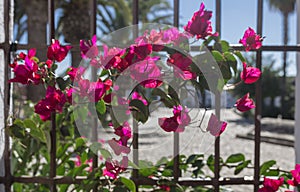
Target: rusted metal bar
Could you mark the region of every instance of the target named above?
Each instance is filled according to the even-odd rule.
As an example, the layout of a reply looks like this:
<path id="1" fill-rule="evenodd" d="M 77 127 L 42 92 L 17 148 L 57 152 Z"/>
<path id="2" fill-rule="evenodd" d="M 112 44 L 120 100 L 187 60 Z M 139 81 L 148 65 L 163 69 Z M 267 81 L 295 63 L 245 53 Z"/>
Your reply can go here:
<path id="1" fill-rule="evenodd" d="M 227 178 L 221 179 L 218 181 L 220 185 L 252 185 L 254 184 L 254 180 L 252 179 L 246 179 L 243 177 L 239 177 L 237 178 Z M 178 184 L 182 185 L 183 186 L 198 186 L 209 185 L 213 185 L 214 181 L 211 179 L 207 179 L 203 180 L 199 179 L 186 179 L 188 180 L 183 179 L 179 179 Z M 160 181 L 149 178 L 139 178 L 134 181 L 140 185 L 158 185 Z M 262 183 L 262 180 L 259 182 Z"/>
<path id="2" fill-rule="evenodd" d="M 49 177 L 51 178 L 55 178 L 56 176 L 56 151 L 57 147 L 56 138 L 56 113 L 54 112 L 52 112 L 51 117 L 51 121 L 50 140 L 50 173 Z M 52 39 L 55 39 L 55 26 L 54 9 L 55 11 L 54 4 L 54 0 L 48 0 L 48 17 L 49 37 L 49 41 L 51 44 Z M 52 182 L 53 183 L 49 183 L 51 192 L 55 192 L 57 191 L 56 186 L 56 184 Z"/>
<path id="3" fill-rule="evenodd" d="M 4 3 L 4 28 L 5 38 L 4 45 L 5 43 L 4 50 L 4 57 L 5 61 L 4 68 L 5 73 L 4 90 L 4 114 L 5 126 L 7 126 L 7 120 L 9 115 L 10 93 L 10 87 L 8 82 L 10 71 L 9 66 L 8 68 L 10 61 L 10 38 L 11 37 L 10 30 L 10 23 L 11 19 L 10 16 L 11 1 L 9 0 L 5 0 Z M 10 144 L 10 139 L 6 129 L 3 131 L 5 132 L 4 141 L 4 158 L 5 180 L 5 191 L 7 192 L 11 191 L 12 177 L 11 173 Z"/>
<path id="4" fill-rule="evenodd" d="M 13 181 L 13 182 L 24 183 L 33 183 L 48 184 L 52 183 L 59 184 L 79 184 L 83 182 L 84 181 L 88 180 L 88 178 L 84 176 L 75 178 L 66 176 L 67 177 L 57 177 L 53 178 L 45 177 L 29 177 L 24 176 L 20 177 L 12 177 Z M 255 180 L 251 179 L 246 179 L 243 177 L 237 177 L 233 178 L 224 178 L 219 180 L 220 185 L 253 185 Z M 183 179 L 179 179 L 178 183 L 181 185 L 186 186 L 194 186 L 207 185 L 211 185 L 213 184 L 213 180 L 209 179 L 202 180 L 198 178 L 199 179 L 187 179 L 181 178 Z M 140 185 L 157 185 L 159 184 L 159 180 L 152 179 L 150 178 L 145 178 L 142 177 L 138 178 L 133 178 L 134 181 Z M 0 177 L 0 183 L 4 183 L 7 181 L 5 177 Z M 107 179 L 103 178 L 102 178 L 98 180 L 101 181 L 101 180 L 105 181 Z M 262 183 L 262 179 L 258 182 Z"/>
<path id="5" fill-rule="evenodd" d="M 51 122 L 50 139 L 50 143 L 51 147 L 50 152 L 50 178 L 52 178 L 56 177 L 56 147 L 57 149 L 56 142 L 56 113 L 54 112 L 52 112 L 51 117 Z M 56 185 L 53 183 L 51 183 L 50 186 L 51 192 L 53 191 L 54 192 L 56 191 Z"/>
<path id="6" fill-rule="evenodd" d="M 48 19 L 49 35 L 49 39 L 51 44 L 51 40 L 55 38 L 55 24 L 54 11 L 55 9 L 54 4 L 54 0 L 48 0 Z"/>
<path id="7" fill-rule="evenodd" d="M 133 138 L 132 142 L 133 150 L 133 163 L 136 165 L 140 164 L 139 163 L 139 155 L 138 151 L 139 147 L 138 140 L 139 142 L 138 124 L 133 118 Z M 134 26 L 133 29 L 133 36 L 135 39 L 138 35 L 138 28 L 137 24 L 139 23 L 139 16 L 138 12 L 139 6 L 139 0 L 133 0 L 132 7 L 132 18 L 133 16 L 132 24 L 137 26 Z M 135 179 L 139 178 L 139 173 L 138 169 L 133 169 L 133 178 Z M 138 183 L 135 183 L 137 188 L 138 191 Z"/>
<path id="8" fill-rule="evenodd" d="M 90 36 L 92 39 L 93 35 L 96 35 L 97 26 L 96 22 L 97 12 L 97 4 L 96 0 L 90 0 Z M 98 118 L 96 117 L 92 117 L 92 142 L 98 142 L 98 129 L 97 131 L 98 125 Z M 98 154 L 95 154 L 93 157 L 93 162 L 92 166 L 94 170 L 95 169 L 98 167 Z M 92 81 L 97 81 L 97 70 L 93 68 L 91 74 L 92 72 Z M 93 189 L 94 192 L 96 192 L 98 187 L 96 184 Z"/>
<path id="9" fill-rule="evenodd" d="M 173 149 L 174 163 L 173 167 L 174 181 L 176 182 L 180 176 L 181 173 L 180 172 L 179 163 L 180 165 L 179 152 L 180 136 L 178 132 L 174 132 L 173 139 Z M 173 3 L 174 3 L 173 14 L 173 25 L 176 27 L 180 26 L 179 25 L 179 0 L 174 0 Z"/>
<path id="10" fill-rule="evenodd" d="M 220 174 L 220 166 L 219 168 L 220 162 L 220 137 L 217 137 L 215 141 L 214 152 L 215 156 L 214 161 L 214 176 L 213 181 L 214 191 L 219 191 L 220 186 L 219 188 L 220 182 L 219 184 Z M 221 35 L 221 0 L 216 0 L 216 15 L 215 13 L 216 19 L 216 30 L 219 34 L 220 37 Z M 218 119 L 220 120 L 221 98 L 221 94 L 216 88 L 215 99 L 215 112 Z"/>
<path id="11" fill-rule="evenodd" d="M 267 52 L 265 51 L 272 52 L 284 52 L 282 51 L 296 52 L 300 51 L 300 45 L 290 45 L 286 46 L 274 45 L 265 45 L 260 48 L 260 52 L 261 51 Z M 230 45 L 234 50 L 241 51 L 245 51 L 245 48 L 241 45 L 234 44 L 230 44 Z M 191 46 L 191 51 L 198 51 L 200 50 L 200 46 Z M 212 49 L 212 46 L 210 46 L 206 47 L 210 50 Z M 256 52 L 255 50 L 251 50 L 249 51 Z"/>
<path id="12" fill-rule="evenodd" d="M 254 191 L 258 191 L 260 182 L 259 183 L 260 177 L 260 142 L 261 132 L 260 134 L 261 129 L 261 125 L 262 95 L 262 86 L 261 79 L 259 79 L 255 85 L 255 100 L 256 104 L 255 113 L 255 142 L 254 165 Z M 257 32 L 258 34 L 262 34 L 263 17 L 263 0 L 258 0 L 257 17 Z M 257 51 L 256 56 L 256 67 L 261 70 L 262 66 L 262 53 L 261 51 Z"/>
<path id="13" fill-rule="evenodd" d="M 300 45 L 289 45 L 285 46 L 277 45 L 265 45 L 261 47 L 260 50 L 266 52 L 281 52 L 285 51 L 292 52 L 299 52 L 300 50 Z M 39 45 L 35 44 L 17 44 L 17 50 L 27 50 L 33 47 L 34 47 L 37 49 L 46 49 L 48 45 L 44 45 L 40 44 Z M 241 51 L 245 51 L 245 48 L 241 45 L 234 44 L 230 44 L 230 45 L 234 50 Z M 191 51 L 195 51 L 195 52 L 200 50 L 200 46 L 191 46 Z M 0 49 L 5 49 L 5 47 L 9 47 L 10 46 L 4 43 L 0 43 Z M 72 50 L 80 50 L 79 45 L 72 45 Z M 210 46 L 206 47 L 210 50 L 212 49 L 212 46 Z M 254 52 L 256 51 L 250 50 L 250 52 Z M 98 47 L 101 48 L 101 46 Z"/>

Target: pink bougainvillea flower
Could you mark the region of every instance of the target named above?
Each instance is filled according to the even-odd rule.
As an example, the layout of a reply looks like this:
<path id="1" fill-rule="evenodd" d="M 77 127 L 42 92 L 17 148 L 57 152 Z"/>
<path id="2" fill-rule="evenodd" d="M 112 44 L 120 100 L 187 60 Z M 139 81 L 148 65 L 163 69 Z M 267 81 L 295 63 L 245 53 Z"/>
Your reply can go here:
<path id="1" fill-rule="evenodd" d="M 88 92 L 90 85 L 91 82 L 87 79 L 82 79 L 78 80 L 78 87 L 76 87 L 76 91 L 77 90 L 79 95 L 83 98 L 83 97 L 88 96 Z"/>
<path id="2" fill-rule="evenodd" d="M 251 84 L 255 82 L 259 79 L 261 75 L 261 71 L 257 68 L 248 66 L 248 68 L 246 63 L 243 63 L 243 70 L 240 74 L 241 79 L 247 84 Z"/>
<path id="3" fill-rule="evenodd" d="M 28 49 L 28 54 L 27 55 L 23 52 L 21 52 L 18 56 L 18 60 L 21 60 L 19 59 L 24 60 L 25 60 L 26 57 L 30 59 L 33 59 L 31 58 L 35 57 L 36 53 L 36 49 L 34 48 L 29 50 Z"/>
<path id="4" fill-rule="evenodd" d="M 236 101 L 235 105 L 239 111 L 244 112 L 245 112 L 254 108 L 255 108 L 255 105 L 252 99 L 249 98 L 249 93 L 248 93 L 241 98 Z"/>
<path id="5" fill-rule="evenodd" d="M 266 178 L 264 178 L 263 187 L 258 190 L 258 192 L 276 192 L 279 188 L 284 182 L 284 178 L 282 177 L 278 179 L 272 179 L 264 177 Z"/>
<path id="6" fill-rule="evenodd" d="M 14 78 L 9 80 L 9 82 L 17 82 L 23 84 L 31 84 L 31 83 L 35 84 L 39 84 L 40 82 L 41 77 L 38 73 L 38 64 L 33 60 L 31 60 L 27 55 L 25 58 L 24 64 L 16 64 L 13 69 L 15 76 Z"/>
<path id="7" fill-rule="evenodd" d="M 131 129 L 128 122 L 124 122 L 122 126 L 120 126 L 117 128 L 115 128 L 115 132 L 114 133 L 118 136 L 122 138 L 123 137 L 125 137 L 128 141 L 132 136 L 132 134 Z"/>
<path id="8" fill-rule="evenodd" d="M 94 35 L 91 40 L 86 41 L 84 40 L 80 40 L 80 44 L 81 56 L 83 58 L 93 58 L 97 56 L 98 54 L 98 49 L 96 44 L 97 40 L 97 36 L 95 35 Z"/>
<path id="9" fill-rule="evenodd" d="M 212 113 L 209 120 L 208 125 L 206 130 L 210 132 L 212 135 L 217 137 L 221 135 L 225 130 L 227 125 L 227 122 L 221 121 L 219 121 L 217 117 Z"/>
<path id="10" fill-rule="evenodd" d="M 177 105 L 179 106 L 174 106 L 173 111 L 174 116 L 167 118 L 166 117 L 157 119 L 159 124 L 161 128 L 167 132 L 183 132 L 186 126 L 188 126 L 191 120 L 187 109 L 182 107 L 181 105 Z"/>
<path id="11" fill-rule="evenodd" d="M 91 102 L 97 102 L 102 99 L 102 98 L 104 95 L 106 91 L 106 86 L 100 79 L 96 82 L 91 82 L 88 90 L 88 97 Z"/>
<path id="12" fill-rule="evenodd" d="M 126 146 L 127 144 L 127 140 L 126 143 L 124 143 L 120 140 L 117 140 L 113 138 L 114 139 L 109 140 L 108 143 L 109 145 L 113 150 L 116 155 L 120 155 L 122 153 L 129 154 L 131 150 L 130 149 L 130 148 Z"/>
<path id="13" fill-rule="evenodd" d="M 132 94 L 132 99 L 137 99 L 143 102 L 144 105 L 148 105 L 148 104 L 147 100 L 142 97 L 138 92 L 134 91 Z"/>
<path id="14" fill-rule="evenodd" d="M 35 106 L 35 113 L 39 114 L 40 118 L 44 121 L 49 120 L 51 116 L 51 113 L 56 111 L 61 113 L 64 105 L 66 101 L 66 98 L 63 92 L 59 90 L 54 87 L 50 86 L 49 85 L 46 91 L 46 97 L 38 102 Z"/>
<path id="15" fill-rule="evenodd" d="M 87 171 L 92 172 L 93 168 L 92 165 L 93 159 L 92 158 L 87 160 L 86 161 L 84 164 L 88 165 Z M 79 167 L 83 165 L 81 159 L 82 158 L 78 155 L 76 156 L 75 165 L 77 167 Z"/>
<path id="16" fill-rule="evenodd" d="M 159 188 L 164 191 L 171 191 L 171 187 L 166 185 L 159 185 Z"/>
<path id="17" fill-rule="evenodd" d="M 53 40 L 52 44 L 48 47 L 47 55 L 48 59 L 53 60 L 57 60 L 55 61 L 60 62 L 65 59 L 66 55 L 67 57 L 68 51 L 73 47 L 68 45 L 64 46 L 60 45 L 60 42 L 57 40 Z"/>
<path id="18" fill-rule="evenodd" d="M 77 155 L 76 158 L 75 162 L 75 166 L 78 167 L 82 165 L 81 159 L 79 155 Z"/>
<path id="19" fill-rule="evenodd" d="M 69 78 L 73 81 L 76 80 L 74 79 L 79 80 L 83 74 L 85 70 L 85 68 L 81 66 L 78 68 L 74 67 L 70 67 L 68 72 L 66 73 L 71 77 Z"/>
<path id="20" fill-rule="evenodd" d="M 47 66 L 49 70 L 52 66 L 53 64 L 53 61 L 48 59 L 45 63 Z"/>
<path id="21" fill-rule="evenodd" d="M 127 169 L 128 165 L 128 157 L 124 156 L 123 157 L 121 162 L 119 162 L 115 160 L 107 159 L 105 163 L 105 169 L 103 171 L 103 175 L 106 176 L 107 176 L 113 179 L 116 179 L 119 174 Z"/>
<path id="22" fill-rule="evenodd" d="M 300 164 L 296 164 L 295 167 L 295 169 L 293 170 L 291 170 L 291 175 L 292 173 L 293 178 L 292 180 L 288 180 L 287 183 L 293 186 L 298 186 L 300 183 Z"/>
<path id="23" fill-rule="evenodd" d="M 74 93 L 76 93 L 75 89 L 71 87 L 66 89 L 66 93 L 67 101 L 71 104 L 75 103 L 73 102 L 73 98 L 72 98 Z"/>
<path id="24" fill-rule="evenodd" d="M 250 27 L 245 31 L 243 38 L 241 39 L 240 39 L 239 43 L 243 44 L 243 47 L 244 45 L 246 51 L 255 50 L 259 49 L 262 45 L 263 38 L 259 35 Z"/>
<path id="25" fill-rule="evenodd" d="M 144 59 L 144 60 L 137 63 L 136 63 L 130 67 L 130 75 L 132 79 L 134 79 L 143 86 L 147 88 L 154 88 L 158 87 L 162 85 L 162 81 L 160 80 L 161 74 L 160 68 L 157 66 L 155 62 L 159 60 L 159 57 L 148 57 Z"/>
<path id="26" fill-rule="evenodd" d="M 142 45 L 134 45 L 130 46 L 130 52 L 135 54 L 138 60 L 136 61 L 140 61 L 145 59 L 152 51 L 152 45 L 150 44 L 146 44 Z"/>
<path id="27" fill-rule="evenodd" d="M 201 3 L 199 11 L 195 12 L 192 18 L 184 28 L 185 31 L 189 32 L 192 36 L 196 36 L 197 39 L 205 39 L 205 38 L 210 35 L 217 36 L 219 35 L 216 33 L 213 34 L 212 31 L 211 21 L 210 20 L 212 16 L 212 12 L 210 11 L 205 10 L 204 11 L 205 7 L 204 3 Z"/>
<path id="28" fill-rule="evenodd" d="M 196 76 L 196 74 L 191 71 L 190 66 L 192 63 L 192 62 L 191 58 L 187 57 L 180 53 L 175 53 L 170 56 L 170 57 L 167 61 L 170 66 L 171 63 L 174 67 L 174 75 L 183 79 L 186 80 L 194 79 Z"/>

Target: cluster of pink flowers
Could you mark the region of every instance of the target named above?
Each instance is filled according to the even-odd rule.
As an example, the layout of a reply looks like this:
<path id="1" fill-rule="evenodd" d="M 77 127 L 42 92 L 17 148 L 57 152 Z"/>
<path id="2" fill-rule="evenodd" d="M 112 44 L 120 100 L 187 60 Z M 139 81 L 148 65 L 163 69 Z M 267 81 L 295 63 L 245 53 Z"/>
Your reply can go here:
<path id="1" fill-rule="evenodd" d="M 108 141 L 108 143 L 113 150 L 116 155 L 124 154 L 122 157 L 122 161 L 120 162 L 116 160 L 108 159 L 106 160 L 105 164 L 105 168 L 103 172 L 103 175 L 109 177 L 113 179 L 117 178 L 118 174 L 126 170 L 128 165 L 128 158 L 126 155 L 130 153 L 130 148 L 126 145 L 128 144 L 128 140 L 131 139 L 132 135 L 131 129 L 128 122 L 124 122 L 123 125 L 116 128 L 114 128 L 114 134 L 120 137 L 117 141 L 115 138 L 114 138 Z"/>
<path id="2" fill-rule="evenodd" d="M 172 67 L 175 77 L 184 80 L 197 80 L 197 73 L 192 70 L 193 58 L 175 50 L 168 52 L 169 44 L 173 49 L 176 45 L 180 47 L 183 42 L 187 43 L 190 37 L 194 37 L 204 40 L 209 36 L 218 36 L 218 33 L 213 33 L 211 22 L 212 12 L 206 10 L 203 2 L 198 10 L 184 28 L 185 32 L 181 32 L 174 28 L 156 31 L 156 30 L 147 31 L 141 36 L 135 39 L 135 43 L 128 47 L 123 49 L 115 47 L 109 48 L 104 44 L 103 56 L 98 49 L 96 36 L 93 36 L 91 40 L 80 40 L 81 57 L 86 60 L 89 60 L 91 66 L 114 73 L 114 77 L 116 77 L 129 68 L 130 78 L 136 81 L 145 88 L 157 88 L 163 85 L 162 77 L 164 74 L 162 67 L 158 64 L 161 58 L 157 56 L 153 52 L 168 51 L 167 65 Z M 38 63 L 35 57 L 35 49 L 28 50 L 28 54 L 21 53 L 11 65 L 16 76 L 9 81 L 25 84 L 35 84 L 44 83 L 47 85 L 46 96 L 35 105 L 35 111 L 43 121 L 50 120 L 52 112 L 62 113 L 65 103 L 76 104 L 77 101 L 96 102 L 103 100 L 108 106 L 116 95 L 112 94 L 113 81 L 111 76 L 93 81 L 83 78 L 83 75 L 86 69 L 82 67 L 77 68 L 71 67 L 68 69 L 67 74 L 73 84 L 63 89 L 58 89 L 56 78 L 53 74 L 56 67 L 52 67 L 57 62 L 63 61 L 72 47 L 68 45 L 64 46 L 57 40 L 53 40 L 47 51 L 47 61 Z M 128 143 L 132 136 L 131 129 L 128 122 L 124 122 L 114 129 L 114 133 L 120 138 L 113 138 L 107 142 L 117 156 L 122 155 L 122 161 L 118 161 L 110 159 L 106 160 L 105 167 L 103 174 L 114 179 L 122 172 L 126 170 L 128 163 L 127 155 L 131 152 Z M 173 108 L 173 116 L 159 118 L 158 122 L 161 128 L 167 132 L 183 132 L 191 122 L 187 107 L 177 104 Z M 256 34 L 254 30 L 249 27 L 240 41 L 245 47 L 245 51 L 256 50 L 262 46 L 262 38 Z M 243 63 L 243 70 L 240 75 L 242 81 L 247 84 L 255 83 L 260 78 L 261 74 L 260 70 Z M 227 123 L 219 120 L 217 116 L 212 113 L 206 131 L 217 137 L 226 129 Z M 242 112 L 255 108 L 254 102 L 249 97 L 249 92 L 244 97 L 238 99 L 235 105 L 238 110 Z M 141 100 L 145 106 L 148 106 L 148 102 L 145 97 L 137 92 L 132 92 L 131 99 L 117 98 L 118 105 L 128 105 L 133 100 Z M 266 190 L 273 183 L 267 179 L 265 186 Z M 83 164 L 77 156 L 76 166 Z M 129 106 L 125 114 L 129 114 L 133 108 Z M 294 184 L 298 183 L 298 177 L 295 177 Z M 84 163 L 90 163 L 90 159 L 88 161 Z"/>
<path id="3" fill-rule="evenodd" d="M 189 32 L 192 36 L 196 36 L 197 39 L 204 39 L 208 36 L 218 36 L 218 33 L 212 33 L 212 27 L 210 19 L 211 19 L 212 15 L 212 11 L 203 10 L 205 9 L 205 7 L 204 3 L 201 3 L 199 11 L 195 12 L 192 18 L 188 23 L 186 26 L 184 26 L 185 31 Z"/>
<path id="4" fill-rule="evenodd" d="M 274 179 L 265 177 L 263 183 L 263 187 L 262 187 L 257 191 L 260 192 L 274 192 L 278 191 L 280 187 L 284 184 L 284 177 L 281 177 L 277 179 Z M 292 176 L 292 179 L 286 181 L 287 183 L 288 184 L 293 187 L 299 187 L 300 185 L 300 164 L 296 164 L 295 167 L 295 169 L 290 171 Z M 285 192 L 291 192 L 294 190 L 285 190 Z"/>
<path id="5" fill-rule="evenodd" d="M 159 124 L 162 128 L 164 130 L 167 132 L 183 132 L 186 126 L 189 125 L 189 124 L 191 120 L 190 116 L 188 114 L 188 110 L 180 105 L 176 106 L 174 106 L 173 111 L 174 116 L 168 118 L 164 117 L 165 118 L 159 118 L 158 123 L 159 121 Z"/>
<path id="6" fill-rule="evenodd" d="M 10 65 L 13 69 L 15 76 L 13 79 L 10 79 L 10 82 L 17 82 L 23 84 L 28 84 L 32 83 L 35 84 L 39 84 L 41 80 L 42 73 L 40 73 L 39 67 L 37 63 L 34 58 L 35 58 L 36 51 L 35 49 L 31 49 L 28 51 L 28 55 L 27 55 L 22 52 L 19 54 L 18 58 L 14 60 L 13 64 Z M 17 62 L 24 61 L 24 64 L 21 64 Z"/>

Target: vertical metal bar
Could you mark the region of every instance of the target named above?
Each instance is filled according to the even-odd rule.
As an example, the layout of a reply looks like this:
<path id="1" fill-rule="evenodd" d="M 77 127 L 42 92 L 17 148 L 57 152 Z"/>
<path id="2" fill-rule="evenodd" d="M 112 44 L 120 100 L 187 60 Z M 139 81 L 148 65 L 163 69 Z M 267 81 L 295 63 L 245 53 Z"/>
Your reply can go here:
<path id="1" fill-rule="evenodd" d="M 96 35 L 96 26 L 97 28 L 96 20 L 97 4 L 96 0 L 90 0 L 90 36 L 92 39 L 93 35 Z M 97 142 L 98 140 L 98 129 L 97 131 L 98 125 L 98 121 L 97 117 L 93 117 L 92 126 L 92 142 Z M 93 157 L 93 162 L 92 166 L 94 170 L 95 169 L 98 167 L 98 154 L 95 154 Z M 92 81 L 97 81 L 97 70 L 93 68 L 92 71 Z M 93 189 L 94 192 L 98 191 L 98 185 L 96 184 Z"/>
<path id="2" fill-rule="evenodd" d="M 51 115 L 51 121 L 50 140 L 50 147 L 51 145 L 50 154 L 50 178 L 53 179 L 52 181 L 54 181 L 55 176 L 56 178 L 56 143 L 56 114 L 54 111 Z M 50 44 L 52 40 L 53 39 L 55 38 L 55 27 L 54 22 L 55 24 L 54 11 L 54 0 L 48 0 L 48 21 L 49 33 L 48 35 Z M 57 185 L 53 182 L 50 184 L 50 188 L 51 192 L 55 192 L 57 191 L 56 186 Z"/>
<path id="3" fill-rule="evenodd" d="M 255 86 L 255 98 L 256 102 L 255 117 L 255 151 L 254 168 L 255 166 L 254 173 L 254 191 L 258 191 L 259 187 L 259 183 L 260 177 L 259 173 L 260 171 L 260 141 L 261 121 L 261 113 L 262 107 L 261 109 L 262 103 L 262 90 L 261 86 L 262 86 L 261 80 L 262 79 L 258 80 Z M 258 34 L 262 34 L 263 19 L 263 0 L 258 0 L 257 17 L 257 32 Z M 262 65 L 262 53 L 261 51 L 257 51 L 256 56 L 256 67 L 260 69 L 261 71 Z"/>
<path id="4" fill-rule="evenodd" d="M 4 98 L 4 119 L 7 120 L 9 115 L 9 111 L 10 95 L 9 96 L 10 91 L 10 87 L 8 83 L 9 76 L 10 72 L 9 66 L 10 60 L 10 48 L 9 44 L 10 38 L 10 5 L 10 0 L 5 0 L 4 3 L 4 19 L 5 45 L 4 54 L 5 60 L 4 69 L 5 73 Z M 5 131 L 5 144 L 4 149 L 5 179 L 6 179 L 5 186 L 5 190 L 6 192 L 10 192 L 11 190 L 12 178 L 11 171 L 10 166 L 11 168 L 10 162 L 11 164 L 10 157 L 10 139 L 6 128 Z M 4 126 L 7 126 L 6 122 Z"/>
<path id="5" fill-rule="evenodd" d="M 173 167 L 174 177 L 174 181 L 177 182 L 179 177 L 180 177 L 180 171 L 179 166 L 180 162 L 179 155 L 179 142 L 180 144 L 179 134 L 178 132 L 174 132 L 173 139 L 173 149 L 174 163 Z M 174 5 L 173 12 L 174 10 L 173 19 L 173 25 L 176 27 L 180 26 L 179 25 L 179 0 L 174 0 Z"/>
<path id="6" fill-rule="evenodd" d="M 140 163 L 138 163 L 139 159 L 138 148 L 139 148 L 138 141 L 139 135 L 138 130 L 138 126 L 137 122 L 133 119 L 133 156 L 133 163 L 137 165 Z M 133 19 L 132 23 L 133 25 L 137 25 L 139 22 L 139 16 L 138 12 L 139 6 L 139 0 L 133 0 L 132 9 L 132 15 Z M 138 35 L 138 26 L 134 26 L 133 29 L 133 36 L 135 39 Z M 138 169 L 134 169 L 133 172 L 133 178 L 136 179 L 138 178 Z M 138 185 L 136 182 L 136 184 L 138 190 Z"/>
<path id="7" fill-rule="evenodd" d="M 214 154 L 215 152 L 214 171 L 214 178 L 213 183 L 214 187 L 214 191 L 219 191 L 219 186 L 220 170 L 219 166 L 220 162 L 220 137 L 217 137 L 215 141 L 215 148 Z M 216 0 L 216 15 L 215 13 L 216 19 L 216 30 L 219 34 L 220 37 L 221 35 L 221 0 Z M 215 94 L 215 111 L 216 115 L 220 121 L 220 117 L 221 113 L 220 111 L 221 103 L 221 93 L 217 90 Z"/>
<path id="8" fill-rule="evenodd" d="M 54 5 L 54 0 L 48 0 L 48 19 L 49 31 L 49 35 L 48 33 L 50 42 L 51 44 L 51 40 L 55 38 L 55 27 L 54 8 L 55 10 Z"/>
<path id="9" fill-rule="evenodd" d="M 51 122 L 50 139 L 51 144 L 50 155 L 50 178 L 53 179 L 56 177 L 56 113 L 54 112 L 52 112 L 51 117 Z M 50 185 L 50 188 L 51 192 L 56 192 L 56 186 L 54 182 L 53 181 Z"/>

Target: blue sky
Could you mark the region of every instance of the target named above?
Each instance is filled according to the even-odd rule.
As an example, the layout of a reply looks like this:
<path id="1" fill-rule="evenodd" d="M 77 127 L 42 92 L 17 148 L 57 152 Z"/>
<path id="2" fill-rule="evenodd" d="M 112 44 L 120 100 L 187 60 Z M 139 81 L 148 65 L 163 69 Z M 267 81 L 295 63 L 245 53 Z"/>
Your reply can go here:
<path id="1" fill-rule="evenodd" d="M 239 39 L 243 36 L 244 31 L 249 27 L 256 28 L 257 0 L 222 0 L 221 3 L 222 10 L 221 21 L 221 38 L 233 44 L 238 43 Z M 263 45 L 282 45 L 283 39 L 283 20 L 279 11 L 269 9 L 268 0 L 264 0 L 263 29 L 263 36 L 267 37 L 264 40 Z M 180 0 L 180 24 L 186 24 L 188 20 L 192 17 L 193 13 L 199 9 L 201 2 L 204 2 L 206 9 L 215 12 L 215 0 Z M 289 16 L 289 45 L 296 45 L 296 12 L 295 12 Z M 294 51 L 288 54 L 288 75 L 293 77 L 296 73 L 296 65 L 295 61 L 296 55 Z M 280 68 L 282 61 L 282 52 L 263 52 L 263 56 L 267 56 L 272 55 L 276 62 L 275 67 Z M 22 39 L 19 43 L 27 43 L 27 34 Z M 213 28 L 215 25 L 215 17 L 213 13 L 212 22 Z M 173 0 L 169 0 L 172 6 L 173 4 Z M 62 71 L 68 66 L 66 66 L 61 69 Z M 56 16 L 56 22 L 58 19 Z M 57 17 L 59 15 L 58 11 Z"/>
<path id="2" fill-rule="evenodd" d="M 256 29 L 257 0 L 221 0 L 221 11 L 222 12 L 221 19 L 221 38 L 231 43 L 237 43 L 242 36 L 245 30 L 249 27 Z M 279 11 L 273 10 L 269 8 L 268 0 L 264 0 L 263 27 L 263 32 L 262 36 L 266 37 L 264 40 L 263 45 L 282 45 L 283 39 L 283 20 Z M 199 9 L 201 2 L 204 2 L 207 10 L 211 10 L 215 13 L 215 0 L 205 0 L 201 1 L 195 0 L 180 0 L 180 13 L 181 17 L 180 22 L 184 24 L 189 20 L 194 12 Z M 290 14 L 289 21 L 289 45 L 296 45 L 296 12 L 292 13 L 294 14 Z M 288 55 L 289 66 L 288 69 L 288 75 L 296 75 L 296 64 L 295 62 L 296 54 L 293 52 Z M 264 52 L 263 54 L 264 56 L 273 55 L 273 57 L 276 61 L 276 67 L 280 68 L 282 61 L 282 52 Z M 212 20 L 214 28 L 215 17 L 213 14 Z"/>

